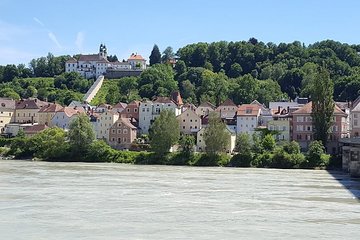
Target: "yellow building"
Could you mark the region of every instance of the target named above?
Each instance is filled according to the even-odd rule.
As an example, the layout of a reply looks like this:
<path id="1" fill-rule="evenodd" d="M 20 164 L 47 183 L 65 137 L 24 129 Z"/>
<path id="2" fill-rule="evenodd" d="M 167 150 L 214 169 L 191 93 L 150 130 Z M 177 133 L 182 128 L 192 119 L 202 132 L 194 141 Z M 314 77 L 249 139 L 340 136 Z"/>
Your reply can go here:
<path id="1" fill-rule="evenodd" d="M 275 131 L 278 133 L 275 136 L 276 140 L 279 141 L 290 141 L 290 122 L 291 118 L 288 113 L 286 108 L 281 110 L 272 110 L 272 115 L 273 119 L 269 121 L 268 120 L 267 126 L 268 130 Z"/>
<path id="2" fill-rule="evenodd" d="M 52 121 L 51 121 L 57 111 L 61 110 L 63 108 L 61 105 L 54 103 L 50 103 L 46 105 L 39 109 L 38 114 L 39 120 L 39 124 L 42 125 L 52 126 Z"/>
<path id="3" fill-rule="evenodd" d="M 15 102 L 15 115 L 14 122 L 21 123 L 38 123 L 39 121 L 39 117 L 38 113 L 40 109 L 44 106 L 45 106 L 49 103 L 41 101 L 35 98 L 36 99 L 28 99 L 22 100 L 24 99 Z"/>
<path id="4" fill-rule="evenodd" d="M 117 111 L 108 110 L 103 111 L 105 112 L 100 113 L 98 118 L 97 120 L 96 131 L 96 135 L 97 139 L 103 139 L 107 141 L 108 143 L 109 139 L 109 131 L 110 129 L 119 118 L 119 113 L 115 112 Z"/>
<path id="5" fill-rule="evenodd" d="M 9 123 L 14 121 L 15 103 L 15 101 L 11 99 L 5 98 L 0 98 L 0 133 L 3 133 L 5 125 Z"/>
<path id="6" fill-rule="evenodd" d="M 196 114 L 194 110 L 190 109 L 187 109 L 177 117 L 180 127 L 180 132 L 184 134 L 196 134 L 201 128 L 201 118 Z"/>

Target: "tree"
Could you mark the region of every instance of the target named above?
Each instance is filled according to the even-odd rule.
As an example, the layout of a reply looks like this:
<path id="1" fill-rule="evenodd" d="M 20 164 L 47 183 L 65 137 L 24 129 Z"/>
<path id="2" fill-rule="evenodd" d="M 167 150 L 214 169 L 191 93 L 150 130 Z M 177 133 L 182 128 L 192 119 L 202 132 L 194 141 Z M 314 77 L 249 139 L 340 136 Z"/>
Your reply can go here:
<path id="1" fill-rule="evenodd" d="M 69 141 L 73 156 L 76 158 L 80 158 L 83 157 L 88 150 L 92 151 L 89 147 L 95 138 L 95 135 L 92 127 L 88 117 L 84 114 L 81 114 L 70 123 L 68 135 Z"/>
<path id="2" fill-rule="evenodd" d="M 236 139 L 235 151 L 236 151 L 239 153 L 247 153 L 251 152 L 252 148 L 252 143 L 251 136 L 247 133 L 239 133 Z"/>
<path id="3" fill-rule="evenodd" d="M 4 97 L 9 98 L 16 100 L 19 100 L 20 99 L 20 95 L 11 88 L 4 88 L 0 90 L 0 97 Z"/>
<path id="4" fill-rule="evenodd" d="M 325 148 L 321 141 L 317 141 L 315 140 L 310 143 L 308 151 L 306 155 L 306 167 L 314 168 L 315 167 L 323 167 L 327 166 L 329 160 L 328 155 L 325 154 Z"/>
<path id="5" fill-rule="evenodd" d="M 19 72 L 16 66 L 12 64 L 10 65 L 6 65 L 3 71 L 3 81 L 6 82 L 12 81 L 14 78 L 19 76 Z"/>
<path id="6" fill-rule="evenodd" d="M 121 93 L 126 96 L 126 99 L 129 103 L 131 99 L 131 94 L 135 92 L 137 92 L 136 91 L 138 87 L 138 78 L 134 77 L 123 77 L 119 83 L 119 88 Z"/>
<path id="7" fill-rule="evenodd" d="M 175 55 L 173 51 L 173 48 L 169 46 L 163 51 L 163 54 L 161 58 L 163 64 L 164 63 L 168 63 L 169 60 L 174 59 Z"/>
<path id="8" fill-rule="evenodd" d="M 206 147 L 205 151 L 209 154 L 214 155 L 225 152 L 230 143 L 230 134 L 226 127 L 225 123 L 222 122 L 220 117 L 215 113 L 210 113 L 209 118 L 209 123 L 205 130 L 204 135 L 204 139 Z"/>
<path id="9" fill-rule="evenodd" d="M 194 150 L 195 140 L 194 136 L 190 135 L 183 135 L 180 139 L 180 141 L 179 141 L 182 153 L 187 156 L 190 156 L 191 154 Z"/>
<path id="10" fill-rule="evenodd" d="M 168 153 L 170 149 L 173 145 L 177 143 L 180 137 L 179 123 L 175 116 L 174 112 L 167 110 L 161 112 L 159 117 L 155 120 L 151 126 L 149 131 L 150 145 L 153 150 L 157 155 L 162 156 L 166 153 Z"/>
<path id="11" fill-rule="evenodd" d="M 152 50 L 150 57 L 149 56 L 150 62 L 150 66 L 154 65 L 155 64 L 161 63 L 161 54 L 159 49 L 157 45 L 155 44 Z"/>
<path id="12" fill-rule="evenodd" d="M 42 159 L 46 160 L 61 159 L 65 157 L 68 153 L 69 145 L 66 141 L 66 132 L 58 127 L 49 128 L 42 131 L 30 139 L 31 147 L 32 151 L 33 151 L 35 156 Z"/>
<path id="13" fill-rule="evenodd" d="M 326 146 L 327 141 L 332 124 L 332 120 L 334 109 L 334 103 L 333 99 L 334 85 L 330 78 L 329 72 L 321 66 L 312 81 L 311 93 L 312 103 L 312 118 L 315 130 L 314 131 L 314 139 L 322 141 L 323 145 Z"/>
<path id="14" fill-rule="evenodd" d="M 269 152 L 273 151 L 276 145 L 275 139 L 274 138 L 271 134 L 267 134 L 267 136 L 266 134 L 262 140 L 262 146 L 265 151 L 271 151 Z"/>

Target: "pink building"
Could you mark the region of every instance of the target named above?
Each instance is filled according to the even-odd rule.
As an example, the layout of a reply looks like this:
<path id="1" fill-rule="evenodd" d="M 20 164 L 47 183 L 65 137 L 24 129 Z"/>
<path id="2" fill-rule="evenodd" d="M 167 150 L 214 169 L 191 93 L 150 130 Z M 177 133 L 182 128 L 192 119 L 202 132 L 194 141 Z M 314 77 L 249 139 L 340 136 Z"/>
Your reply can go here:
<path id="1" fill-rule="evenodd" d="M 310 102 L 305 105 L 297 110 L 291 113 L 292 117 L 291 127 L 291 139 L 297 141 L 302 149 L 302 150 L 306 151 L 311 141 L 313 141 L 313 124 L 311 115 L 312 111 L 312 102 Z M 347 130 L 348 128 L 346 120 L 347 114 L 343 112 L 335 103 L 333 121 L 333 125 L 330 130 L 329 139 L 327 145 L 327 152 L 331 154 L 335 154 L 339 152 L 339 147 L 338 140 L 347 136 L 348 132 Z"/>

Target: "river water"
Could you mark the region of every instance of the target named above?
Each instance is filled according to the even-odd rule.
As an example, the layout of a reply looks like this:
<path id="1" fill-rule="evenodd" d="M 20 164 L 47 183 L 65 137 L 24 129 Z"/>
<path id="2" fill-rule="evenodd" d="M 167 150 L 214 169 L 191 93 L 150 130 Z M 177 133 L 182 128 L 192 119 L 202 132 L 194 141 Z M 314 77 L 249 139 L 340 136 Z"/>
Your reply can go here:
<path id="1" fill-rule="evenodd" d="M 21 239 L 32 240 L 75 239 L 220 239 L 360 239 L 360 182 L 349 180 L 346 175 L 338 174 L 332 175 L 325 171 L 260 169 L 175 167 L 171 166 L 142 166 L 117 164 L 57 163 L 22 161 L 0 161 L 0 240 Z M 341 184 L 336 178 L 349 187 L 353 194 Z"/>

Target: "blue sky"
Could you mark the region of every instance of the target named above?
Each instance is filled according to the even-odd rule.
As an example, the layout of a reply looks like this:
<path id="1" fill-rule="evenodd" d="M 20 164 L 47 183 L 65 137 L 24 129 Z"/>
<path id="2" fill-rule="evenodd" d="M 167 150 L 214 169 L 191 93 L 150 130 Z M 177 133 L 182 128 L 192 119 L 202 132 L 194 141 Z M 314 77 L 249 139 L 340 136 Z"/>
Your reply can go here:
<path id="1" fill-rule="evenodd" d="M 56 55 L 85 53 L 97 53 L 100 43 L 105 43 L 109 54 L 116 54 L 120 59 L 128 57 L 132 52 L 136 52 L 148 58 L 154 43 L 158 44 L 161 51 L 171 45 L 175 51 L 186 44 L 198 42 L 209 42 L 222 40 L 231 41 L 247 40 L 252 36 L 264 42 L 291 42 L 298 40 L 307 44 L 327 39 L 331 39 L 352 44 L 360 44 L 360 33 L 358 29 L 360 21 L 360 1 L 352 0 L 345 1 L 327 0 L 265 0 L 261 1 L 223 0 L 181 0 L 175 1 L 151 0 L 104 0 L 100 1 L 86 0 L 63 0 L 59 1 L 39 0 L 0 0 L 0 65 L 11 63 L 23 63 L 28 64 L 31 59 L 47 55 L 48 51 Z"/>

